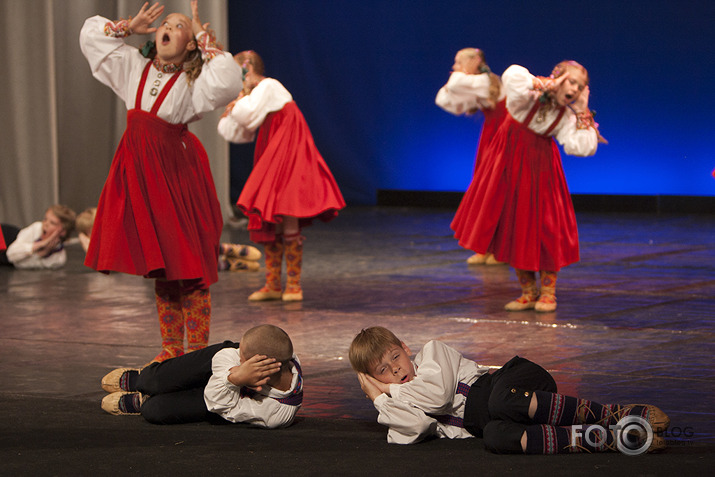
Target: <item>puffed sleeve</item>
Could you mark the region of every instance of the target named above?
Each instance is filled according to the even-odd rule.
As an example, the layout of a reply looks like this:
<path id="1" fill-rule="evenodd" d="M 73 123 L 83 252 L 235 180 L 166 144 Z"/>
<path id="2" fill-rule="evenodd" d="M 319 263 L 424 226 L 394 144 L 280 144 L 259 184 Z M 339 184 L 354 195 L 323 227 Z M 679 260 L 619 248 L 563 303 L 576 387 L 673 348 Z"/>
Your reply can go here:
<path id="1" fill-rule="evenodd" d="M 237 101 L 229 115 L 223 118 L 219 133 L 227 140 L 233 142 L 250 142 L 268 114 L 282 109 L 288 102 L 292 101 L 292 96 L 279 81 L 271 78 L 265 78 L 247 95 Z"/>
<path id="2" fill-rule="evenodd" d="M 598 143 L 598 136 L 595 128 L 579 129 L 577 126 L 577 120 L 575 114 L 569 110 L 561 122 L 560 128 L 554 137 L 563 146 L 565 154 L 576 156 L 590 156 L 596 153 Z"/>
<path id="3" fill-rule="evenodd" d="M 458 351 L 439 341 L 429 341 L 416 357 L 415 362 L 418 366 L 417 376 L 411 381 L 407 383 L 390 385 L 390 395 L 394 398 L 419 408 L 428 413 L 439 414 L 451 407 L 457 387 L 460 363 L 462 356 Z"/>
<path id="4" fill-rule="evenodd" d="M 435 101 L 436 105 L 448 112 L 457 115 L 462 114 L 480 106 L 479 99 L 488 100 L 490 93 L 490 82 L 489 75 L 485 73 L 481 74 L 466 74 L 462 72 L 453 72 L 450 77 L 446 85 L 439 90 Z"/>
<path id="5" fill-rule="evenodd" d="M 201 73 L 195 81 L 192 96 L 192 105 L 197 114 L 202 114 L 223 107 L 237 97 L 242 88 L 242 70 L 232 57 L 230 53 L 215 49 L 211 49 L 211 56 L 203 65 Z M 206 34 L 202 31 L 197 39 L 207 38 Z M 206 54 L 202 48 L 202 55 L 206 59 Z M 205 42 L 199 41 L 200 49 Z"/>
<path id="6" fill-rule="evenodd" d="M 229 115 L 228 115 L 221 118 L 218 124 L 217 129 L 221 136 L 228 141 L 235 143 L 250 143 L 255 139 L 256 131 L 241 127 L 239 123 Z"/>
<path id="7" fill-rule="evenodd" d="M 512 65 L 505 70 L 502 76 L 502 83 L 507 99 L 506 104 L 507 108 L 512 114 L 516 118 L 520 120 L 523 119 L 519 113 L 522 112 L 526 113 L 533 103 L 534 88 L 533 90 L 534 76 L 525 68 L 518 65 Z"/>
<path id="8" fill-rule="evenodd" d="M 104 28 L 110 21 L 100 16 L 95 16 L 86 20 L 80 32 L 80 48 L 88 62 L 93 76 L 102 83 L 111 88 L 122 100 L 126 101 L 128 78 L 134 64 L 146 63 L 138 49 L 125 44 L 124 40 L 120 37 L 116 37 L 106 34 Z"/>
<path id="9" fill-rule="evenodd" d="M 374 400 L 374 406 L 379 413 L 378 418 L 379 423 L 388 427 L 387 443 L 404 444 L 409 444 L 418 442 L 429 436 L 437 433 L 437 421 L 426 415 L 423 411 L 408 404 L 395 399 L 383 393 Z"/>

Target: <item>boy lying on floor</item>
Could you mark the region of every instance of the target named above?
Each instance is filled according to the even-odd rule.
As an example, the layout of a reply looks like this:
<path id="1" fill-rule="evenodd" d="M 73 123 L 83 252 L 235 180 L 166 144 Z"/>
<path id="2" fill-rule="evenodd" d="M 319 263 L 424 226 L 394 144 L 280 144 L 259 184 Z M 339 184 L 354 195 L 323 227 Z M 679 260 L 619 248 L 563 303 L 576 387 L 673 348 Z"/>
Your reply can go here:
<path id="1" fill-rule="evenodd" d="M 555 381 L 545 369 L 517 355 L 491 375 L 489 369 L 463 357 L 459 352 L 439 341 L 429 341 L 412 362 L 410 349 L 390 331 L 382 327 L 371 327 L 361 331 L 350 344 L 349 359 L 358 376 L 361 387 L 379 413 L 378 422 L 388 427 L 388 443 L 412 444 L 431 436 L 450 438 L 483 437 L 486 448 L 499 453 L 547 454 L 617 450 L 627 453 L 651 452 L 666 447 L 661 433 L 669 426 L 669 417 L 656 406 L 641 404 L 607 405 L 558 394 Z M 628 416 L 644 424 L 637 433 L 619 433 L 617 423 Z M 653 432 L 645 431 L 648 424 Z"/>
<path id="2" fill-rule="evenodd" d="M 102 380 L 102 388 L 109 393 L 102 401 L 102 409 L 113 415 L 141 414 L 149 422 L 159 424 L 172 424 L 215 420 L 219 418 L 235 423 L 240 422 L 266 428 L 286 427 L 292 423 L 303 398 L 303 384 L 300 366 L 289 336 L 282 329 L 272 325 L 260 325 L 246 331 L 239 343 L 227 341 L 160 362 L 155 362 L 142 369 L 120 368 L 109 373 Z"/>

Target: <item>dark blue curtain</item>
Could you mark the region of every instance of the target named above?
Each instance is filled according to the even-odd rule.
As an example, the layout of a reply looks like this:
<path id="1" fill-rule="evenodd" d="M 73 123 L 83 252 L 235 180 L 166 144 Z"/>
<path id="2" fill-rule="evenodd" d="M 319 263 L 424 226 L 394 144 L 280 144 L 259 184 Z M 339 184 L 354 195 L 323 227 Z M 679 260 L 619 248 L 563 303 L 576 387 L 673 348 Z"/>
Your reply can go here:
<path id="1" fill-rule="evenodd" d="M 596 110 L 602 133 L 611 142 L 589 158 L 563 157 L 564 167 L 573 194 L 714 195 L 715 105 L 715 46 L 715 1 L 590 1 L 386 0 L 349 1 L 263 0 L 257 2 L 229 1 L 229 49 L 234 53 L 246 49 L 256 50 L 266 61 L 267 75 L 278 79 L 288 88 L 307 119 L 317 145 L 330 166 L 349 204 L 373 204 L 378 189 L 464 191 L 469 184 L 482 118 L 453 117 L 434 106 L 434 95 L 447 80 L 456 50 L 472 45 L 484 50 L 491 68 L 499 74 L 510 64 L 521 64 L 536 74 L 547 75 L 561 59 L 575 59 L 588 68 L 591 79 L 591 108 Z M 232 146 L 233 195 L 237 195 L 251 167 L 251 146 Z"/>

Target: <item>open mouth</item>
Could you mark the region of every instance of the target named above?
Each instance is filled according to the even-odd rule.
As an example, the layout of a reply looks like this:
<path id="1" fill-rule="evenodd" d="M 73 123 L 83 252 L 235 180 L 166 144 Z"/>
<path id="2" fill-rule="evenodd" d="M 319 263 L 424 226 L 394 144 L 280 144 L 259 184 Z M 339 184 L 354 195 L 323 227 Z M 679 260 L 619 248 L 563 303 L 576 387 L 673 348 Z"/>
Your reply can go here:
<path id="1" fill-rule="evenodd" d="M 171 40 L 170 41 L 170 36 L 166 33 L 162 36 L 161 41 L 161 43 L 164 45 L 168 44 Z"/>

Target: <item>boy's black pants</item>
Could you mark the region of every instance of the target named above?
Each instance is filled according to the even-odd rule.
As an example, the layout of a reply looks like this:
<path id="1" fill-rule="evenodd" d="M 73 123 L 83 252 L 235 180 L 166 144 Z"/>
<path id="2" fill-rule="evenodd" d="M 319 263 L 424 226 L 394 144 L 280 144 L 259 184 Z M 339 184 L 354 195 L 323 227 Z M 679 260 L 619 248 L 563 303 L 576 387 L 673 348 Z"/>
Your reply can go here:
<path id="1" fill-rule="evenodd" d="M 220 417 L 208 411 L 206 407 L 203 395 L 204 389 L 212 374 L 212 359 L 217 352 L 225 348 L 239 348 L 239 343 L 226 341 L 161 362 L 149 365 L 140 372 L 137 383 L 137 390 L 148 397 L 141 407 L 141 414 L 147 421 L 158 424 L 172 424 L 205 421 L 223 421 Z"/>

